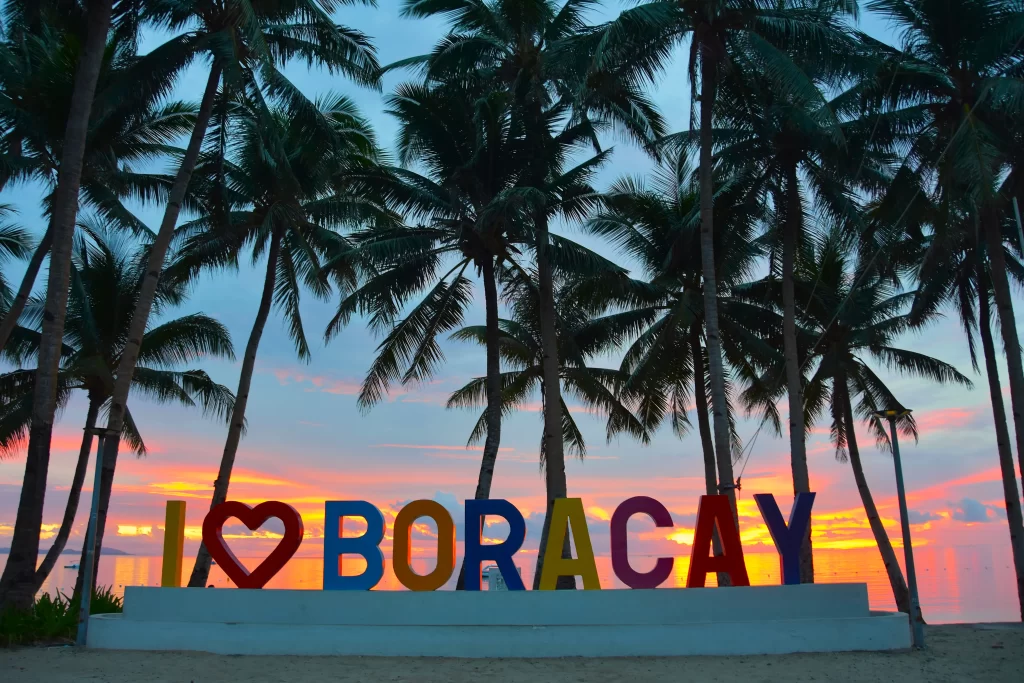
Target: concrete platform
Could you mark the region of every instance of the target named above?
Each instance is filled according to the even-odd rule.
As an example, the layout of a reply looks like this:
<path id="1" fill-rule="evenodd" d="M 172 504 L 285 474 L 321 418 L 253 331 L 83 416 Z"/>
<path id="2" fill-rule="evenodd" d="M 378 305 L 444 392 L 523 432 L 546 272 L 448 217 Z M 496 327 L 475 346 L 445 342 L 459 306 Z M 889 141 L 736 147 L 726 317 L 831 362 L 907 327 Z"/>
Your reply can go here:
<path id="1" fill-rule="evenodd" d="M 907 614 L 870 612 L 865 584 L 817 584 L 813 585 L 686 589 L 520 592 L 366 592 L 161 588 L 127 587 L 124 614 L 91 616 L 88 647 L 97 649 L 190 650 L 226 654 L 271 654 L 481 657 L 522 657 L 769 654 L 863 650 L 891 650 L 911 647 Z"/>

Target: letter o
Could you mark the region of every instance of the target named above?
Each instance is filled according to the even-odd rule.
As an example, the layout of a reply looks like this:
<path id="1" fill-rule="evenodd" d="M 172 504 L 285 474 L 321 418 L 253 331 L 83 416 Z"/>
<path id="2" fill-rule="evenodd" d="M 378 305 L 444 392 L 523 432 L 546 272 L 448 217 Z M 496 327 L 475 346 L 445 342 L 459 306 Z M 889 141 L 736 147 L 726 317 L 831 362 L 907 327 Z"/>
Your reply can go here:
<path id="1" fill-rule="evenodd" d="M 410 502 L 397 515 L 394 524 L 393 557 L 393 568 L 396 577 L 403 586 L 412 591 L 433 591 L 443 586 L 450 578 L 454 572 L 456 551 L 454 523 L 448 511 L 440 504 L 432 500 L 423 499 Z M 435 521 L 437 528 L 437 564 L 432 572 L 423 576 L 416 574 L 411 567 L 412 554 L 411 537 L 412 525 L 419 517 L 429 517 Z"/>

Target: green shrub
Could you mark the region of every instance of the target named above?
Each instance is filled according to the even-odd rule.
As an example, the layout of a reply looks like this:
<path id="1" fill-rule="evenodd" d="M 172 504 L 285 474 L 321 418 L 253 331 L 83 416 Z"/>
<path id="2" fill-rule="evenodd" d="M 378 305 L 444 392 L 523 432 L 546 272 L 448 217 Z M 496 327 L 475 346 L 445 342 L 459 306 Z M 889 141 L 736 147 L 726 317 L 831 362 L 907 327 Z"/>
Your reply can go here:
<path id="1" fill-rule="evenodd" d="M 58 591 L 54 598 L 48 592 L 38 597 L 28 612 L 8 608 L 0 617 L 0 646 L 24 645 L 45 642 L 72 642 L 77 634 L 79 611 L 79 599 L 73 599 Z M 123 611 L 122 598 L 114 594 L 111 587 L 99 587 L 93 594 L 90 610 L 91 614 L 119 613 Z"/>

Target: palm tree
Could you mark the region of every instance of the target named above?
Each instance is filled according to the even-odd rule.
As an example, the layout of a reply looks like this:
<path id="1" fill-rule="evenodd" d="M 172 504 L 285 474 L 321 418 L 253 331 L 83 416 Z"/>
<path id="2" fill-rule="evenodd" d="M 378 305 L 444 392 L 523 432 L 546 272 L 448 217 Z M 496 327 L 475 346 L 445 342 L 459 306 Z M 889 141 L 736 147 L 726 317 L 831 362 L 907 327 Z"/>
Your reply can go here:
<path id="1" fill-rule="evenodd" d="M 61 526 L 35 576 L 37 592 L 61 555 L 72 531 L 88 463 L 96 420 L 108 401 L 118 358 L 124 346 L 132 307 L 142 279 L 143 251 L 122 237 L 111 236 L 90 221 L 84 226 L 89 236 L 81 238 L 76 245 L 62 362 L 58 380 L 58 408 L 62 410 L 77 388 L 85 391 L 89 399 L 84 434 Z M 132 389 L 159 402 L 202 408 L 204 413 L 226 418 L 235 399 L 228 389 L 212 381 L 202 369 L 178 370 L 178 366 L 212 356 L 234 359 L 229 333 L 219 322 L 202 314 L 194 314 L 166 321 L 148 330 L 143 340 L 142 364 L 136 368 Z M 0 411 L 0 454 L 11 455 L 22 447 L 29 429 L 35 374 L 32 370 L 18 370 L 0 375 L 0 393 L 4 407 Z M 29 301 L 21 321 L 32 328 L 18 327 L 5 354 L 16 361 L 29 361 L 38 349 L 43 300 L 39 298 Z M 185 300 L 182 285 L 163 286 L 156 299 L 159 313 Z M 146 446 L 129 412 L 121 434 L 137 455 L 146 455 Z"/>
<path id="2" fill-rule="evenodd" d="M 560 200 L 553 193 L 552 181 L 564 159 L 558 156 L 558 137 L 567 118 L 569 128 L 591 127 L 594 142 L 600 123 L 612 121 L 641 144 L 649 145 L 664 132 L 662 121 L 650 102 L 633 81 L 607 69 L 589 71 L 590 61 L 566 42 L 584 28 L 583 15 L 590 5 L 589 0 L 569 0 L 560 6 L 552 0 L 513 0 L 508 2 L 403 0 L 403 15 L 416 18 L 444 15 L 449 19 L 451 33 L 442 39 L 431 54 L 404 60 L 398 64 L 423 66 L 429 79 L 475 75 L 510 94 L 516 114 L 522 121 L 528 165 L 520 184 L 527 192 L 538 275 L 543 356 L 547 510 L 535 575 L 535 584 L 541 574 L 551 511 L 555 499 L 567 496 L 563 444 L 554 277 L 548 223 Z M 561 587 L 575 587 L 571 577 L 562 577 Z"/>
<path id="3" fill-rule="evenodd" d="M 324 299 L 332 290 L 321 264 L 347 247 L 336 229 L 392 219 L 390 215 L 365 194 L 354 193 L 336 178 L 356 168 L 366 168 L 376 163 L 377 147 L 371 128 L 345 96 L 330 96 L 318 102 L 316 120 L 293 116 L 285 110 L 273 113 L 273 130 L 267 130 L 268 120 L 261 115 L 258 103 L 240 101 L 221 138 L 233 141 L 202 167 L 208 179 L 208 207 L 201 218 L 182 227 L 184 234 L 195 233 L 185 242 L 180 259 L 168 269 L 170 277 L 192 279 L 205 267 L 235 266 L 242 250 L 252 248 L 254 262 L 266 254 L 266 270 L 262 295 L 243 358 L 234 407 L 210 507 L 226 500 L 232 469 L 245 422 L 245 413 L 259 344 L 273 304 L 281 308 L 300 359 L 309 360 L 310 353 L 298 307 L 303 287 Z M 210 554 L 202 544 L 188 585 L 205 587 L 210 565 Z M 334 268 L 335 281 L 342 289 L 354 286 L 354 275 Z M 323 135 L 325 121 L 331 134 Z"/>
<path id="4" fill-rule="evenodd" d="M 932 219 L 947 223 L 947 229 L 935 232 L 926 244 L 924 254 L 918 261 L 917 277 L 919 284 L 911 314 L 912 320 L 917 324 L 930 318 L 945 304 L 954 308 L 966 338 L 973 366 L 978 371 L 976 332 L 980 335 L 991 402 L 1010 538 L 1016 576 L 1018 598 L 1024 620 L 1024 518 L 1015 470 L 995 347 L 992 339 L 990 298 L 991 291 L 983 245 L 979 243 L 979 228 L 969 210 L 950 211 L 944 207 L 930 207 Z M 1014 264 L 1013 256 L 1006 254 L 1007 261 Z"/>
<path id="5" fill-rule="evenodd" d="M 466 272 L 472 264 L 482 280 L 486 311 L 487 405 L 501 405 L 500 362 L 498 352 L 498 295 L 495 272 L 503 261 L 513 259 L 524 236 L 516 237 L 518 208 L 513 190 L 522 171 L 522 142 L 505 95 L 472 80 L 431 85 L 404 84 L 388 99 L 389 113 L 400 121 L 399 150 L 400 167 L 383 167 L 357 179 L 367 190 L 381 195 L 410 219 L 423 219 L 423 226 L 387 225 L 355 235 L 357 250 L 347 258 L 365 261 L 371 274 L 358 289 L 342 301 L 324 336 L 330 340 L 357 310 L 370 315 L 371 327 L 387 335 L 363 385 L 358 404 L 367 410 L 379 401 L 392 382 L 415 383 L 427 379 L 444 359 L 437 337 L 459 325 L 472 298 L 472 283 Z M 500 442 L 501 410 L 486 410 L 486 436 L 474 498 L 488 499 Z M 422 292 L 426 295 L 399 323 L 393 324 L 406 303 Z M 456 587 L 463 588 L 463 572 Z"/>
<path id="6" fill-rule="evenodd" d="M 897 337 L 913 328 L 909 308 L 916 293 L 900 291 L 886 279 L 872 276 L 852 266 L 844 252 L 842 239 L 830 233 L 816 247 L 805 249 L 797 267 L 797 292 L 809 302 L 800 318 L 802 342 L 807 354 L 818 365 L 806 383 L 806 420 L 809 425 L 827 408 L 832 414 L 831 432 L 839 461 L 845 461 L 847 454 L 869 523 L 882 557 L 898 609 L 910 613 L 909 593 L 890 540 L 883 526 L 863 471 L 855 428 L 858 416 L 866 421 L 879 446 L 888 451 L 890 447 L 885 424 L 872 414 L 876 411 L 902 405 L 867 360 L 899 373 L 933 381 L 971 387 L 971 381 L 947 363 L 923 354 L 892 346 Z M 756 298 L 771 298 L 780 309 L 777 288 L 770 280 L 745 287 L 745 295 Z M 897 422 L 902 433 L 917 439 L 917 428 L 912 416 L 907 415 Z"/>
<path id="7" fill-rule="evenodd" d="M 167 207 L 149 256 L 147 274 L 133 319 L 133 329 L 118 369 L 107 424 L 108 433 L 117 434 L 124 419 L 132 374 L 140 349 L 138 344 L 146 325 L 159 280 L 194 169 L 198 161 L 222 80 L 221 105 L 226 108 L 230 93 L 243 93 L 250 99 L 268 133 L 278 129 L 268 99 L 284 106 L 311 125 L 318 125 L 325 140 L 335 137 L 330 121 L 323 119 L 314 105 L 278 69 L 290 60 L 297 58 L 375 86 L 379 71 L 372 46 L 362 33 L 334 24 L 327 13 L 343 5 L 339 0 L 148 0 L 139 20 L 181 33 L 146 56 L 150 59 L 177 64 L 201 55 L 210 57 L 211 66 L 201 104 L 189 142 L 168 195 Z M 104 440 L 102 496 L 109 497 L 117 457 L 118 439 Z M 97 547 L 101 547 L 106 516 L 102 511 L 98 520 Z M 245 396 L 237 398 L 244 411 Z"/>
<path id="8" fill-rule="evenodd" d="M 23 611 L 29 609 L 34 597 L 34 581 L 46 485 L 50 443 L 56 407 L 57 381 L 70 278 L 72 242 L 77 215 L 82 166 L 91 111 L 113 9 L 114 0 L 89 0 L 86 22 L 86 37 L 75 79 L 75 85 L 66 123 L 66 129 L 53 205 L 53 241 L 49 270 L 46 307 L 38 356 L 38 369 L 25 471 L 8 561 L 0 578 L 0 610 L 10 607 Z"/>
<path id="9" fill-rule="evenodd" d="M 587 410 L 592 410 L 608 416 L 608 438 L 625 431 L 644 443 L 649 443 L 649 432 L 618 394 L 628 376 L 623 371 L 591 365 L 592 361 L 604 353 L 614 350 L 627 330 L 633 325 L 629 315 L 591 316 L 591 308 L 575 295 L 574 288 L 581 283 L 562 281 L 556 299 L 561 306 L 558 314 L 561 392 L 579 399 Z M 505 294 L 512 308 L 512 319 L 499 319 L 498 350 L 508 370 L 500 374 L 501 390 L 500 412 L 507 415 L 524 406 L 539 388 L 543 403 L 543 349 L 540 337 L 538 287 L 536 282 L 529 282 L 517 271 L 508 278 Z M 471 432 L 468 443 L 477 442 L 487 434 L 487 377 L 477 377 L 452 393 L 446 406 L 450 408 L 473 408 L 486 407 Z M 566 450 L 582 460 L 586 454 L 586 445 L 582 434 L 563 399 L 562 441 Z M 488 343 L 487 326 L 466 326 L 451 335 L 452 340 L 474 342 L 485 347 Z M 542 438 L 539 451 L 541 464 L 546 465 L 546 441 Z"/>
<path id="10" fill-rule="evenodd" d="M 193 129 L 196 108 L 182 102 L 164 102 L 165 93 L 175 77 L 175 71 L 138 58 L 134 37 L 116 34 L 108 41 L 95 94 L 96 110 L 91 118 L 83 161 L 80 190 L 82 203 L 101 215 L 110 227 L 120 227 L 144 237 L 151 235 L 149 229 L 121 204 L 125 196 L 152 201 L 165 200 L 170 180 L 161 174 L 141 173 L 132 168 L 136 164 L 163 160 L 167 155 L 177 156 L 181 153 L 171 145 Z M 9 160 L 7 171 L 0 177 L 0 187 L 15 181 L 38 180 L 52 189 L 42 200 L 47 214 L 52 218 L 53 201 L 68 111 L 73 90 L 80 41 L 74 30 L 74 21 L 62 32 L 55 27 L 25 36 L 17 43 L 0 44 L 0 125 Z M 18 291 L 0 323 L 0 350 L 4 347 L 25 306 L 53 240 L 52 222 L 35 248 Z"/>
<path id="11" fill-rule="evenodd" d="M 884 58 L 874 83 L 876 100 L 897 108 L 914 127 L 907 127 L 913 137 L 908 158 L 935 179 L 935 189 L 942 201 L 972 203 L 980 221 L 981 236 L 990 262 L 987 267 L 1005 348 L 1018 455 L 1024 451 L 1024 370 L 1008 278 L 1001 223 L 1009 213 L 1009 185 L 1000 186 L 1000 179 L 1015 156 L 1019 159 L 1019 139 L 1007 131 L 1007 121 L 1017 121 L 1021 114 L 1021 77 L 1024 72 L 1024 9 L 1014 0 L 955 0 L 943 3 L 920 0 L 869 0 L 866 6 L 871 11 L 887 18 L 902 38 L 902 50 L 876 43 L 872 45 Z M 947 226 L 940 224 L 935 229 L 943 231 Z"/>
<path id="12" fill-rule="evenodd" d="M 668 417 L 676 436 L 683 437 L 691 427 L 688 413 L 692 405 L 696 415 L 704 459 L 706 489 L 709 495 L 718 494 L 718 479 L 709 410 L 701 263 L 699 198 L 692 167 L 683 149 L 676 145 L 650 179 L 624 177 L 615 182 L 603 196 L 604 208 L 584 225 L 589 232 L 606 238 L 639 263 L 656 294 L 653 303 L 638 302 L 621 315 L 634 315 L 633 341 L 624 354 L 621 368 L 628 376 L 622 389 L 639 397 L 639 415 L 648 429 L 654 428 Z M 731 297 L 731 288 L 752 276 L 762 249 L 754 238 L 756 226 L 763 218 L 763 204 L 749 199 L 750 177 L 739 176 L 718 182 L 718 222 L 726 228 L 717 232 L 715 250 L 723 347 L 732 369 L 743 381 L 756 381 L 759 374 L 777 363 L 776 353 L 766 341 L 777 335 L 774 318 L 758 307 Z M 738 453 L 741 445 L 732 424 L 734 410 L 728 406 L 733 453 Z M 635 299 L 639 293 L 628 292 Z"/>
<path id="13" fill-rule="evenodd" d="M 797 253 L 812 235 L 830 224 L 855 235 L 865 232 L 855 190 L 879 193 L 888 186 L 890 156 L 871 144 L 879 128 L 877 120 L 860 117 L 859 84 L 828 101 L 819 89 L 808 92 L 780 93 L 771 83 L 747 74 L 748 78 L 732 78 L 720 89 L 716 160 L 725 173 L 742 172 L 753 179 L 749 192 L 775 208 L 774 220 L 766 221 L 774 243 L 770 267 L 781 276 L 783 299 L 783 329 L 784 371 L 787 390 L 790 451 L 795 494 L 811 491 L 805 441 L 803 367 L 797 344 L 797 319 L 794 275 Z M 807 582 L 813 581 L 813 559 L 809 527 L 800 554 L 801 580 Z M 803 64 L 810 77 L 816 76 L 813 64 Z M 829 86 L 828 78 L 821 78 L 823 87 Z"/>
<path id="14" fill-rule="evenodd" d="M 797 2 L 776 3 L 753 0 L 655 0 L 628 11 L 604 27 L 593 37 L 594 62 L 619 61 L 624 54 L 632 54 L 636 77 L 652 80 L 672 56 L 674 47 L 689 36 L 688 75 L 691 85 L 691 103 L 701 102 L 698 135 L 702 265 L 704 312 L 718 472 L 718 491 L 729 496 L 737 525 L 734 476 L 731 458 L 730 437 L 714 251 L 714 120 L 719 90 L 724 79 L 741 80 L 746 76 L 768 80 L 780 93 L 810 101 L 820 97 L 815 83 L 799 66 L 808 55 L 815 55 L 817 71 L 834 77 L 847 72 L 841 56 L 850 40 L 844 29 L 844 16 L 856 12 L 856 4 L 840 0 L 833 2 Z M 806 490 L 805 455 L 799 435 L 794 441 L 794 485 L 797 490 Z M 809 549 L 802 552 L 802 581 L 814 581 Z"/>

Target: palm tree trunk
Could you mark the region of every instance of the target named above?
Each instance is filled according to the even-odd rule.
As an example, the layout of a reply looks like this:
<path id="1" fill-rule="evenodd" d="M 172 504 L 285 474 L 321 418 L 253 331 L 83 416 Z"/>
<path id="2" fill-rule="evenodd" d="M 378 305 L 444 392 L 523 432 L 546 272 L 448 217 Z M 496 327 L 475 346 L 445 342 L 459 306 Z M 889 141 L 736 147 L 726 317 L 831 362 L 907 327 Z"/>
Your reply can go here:
<path id="1" fill-rule="evenodd" d="M 852 408 L 845 374 L 840 374 L 835 379 L 843 404 L 841 408 L 845 424 L 850 461 L 859 494 L 887 574 L 898 610 L 910 615 L 910 604 L 909 591 L 896 557 L 895 552 L 880 518 L 864 474 L 856 438 Z"/>
<path id="2" fill-rule="evenodd" d="M 1010 539 L 1015 571 L 1018 597 L 1022 621 L 1024 621 L 1024 517 L 1016 481 L 1016 477 L 997 363 L 997 358 L 990 325 L 991 317 L 988 298 L 989 285 L 979 267 L 979 329 L 982 342 L 997 441 L 997 452 L 999 458 Z"/>
<path id="3" fill-rule="evenodd" d="M 691 328 L 691 353 L 693 361 L 695 409 L 697 415 L 698 427 L 702 445 L 706 491 L 708 495 L 715 495 L 718 491 L 715 455 L 709 418 L 705 380 L 706 376 L 700 336 L 701 325 L 695 323 Z M 714 555 L 721 556 L 723 551 L 717 526 L 714 526 L 712 542 Z M 728 573 L 718 572 L 717 577 L 719 587 L 731 585 L 731 579 Z"/>
<path id="4" fill-rule="evenodd" d="M 146 269 L 133 315 L 127 341 L 119 362 L 108 417 L 107 434 L 112 436 L 104 440 L 103 466 L 96 534 L 95 558 L 98 564 L 104 534 L 106 517 L 116 468 L 120 438 L 132 379 L 165 259 L 188 187 L 205 137 L 220 79 L 221 68 L 215 63 L 210 72 L 206 88 L 186 152 L 182 159 L 169 195 L 169 200 L 156 238 L 151 246 Z"/>
<path id="5" fill-rule="evenodd" d="M 30 260 L 18 291 L 9 309 L 0 324 L 0 352 L 4 349 L 9 338 L 16 326 L 33 288 L 42 264 L 49 252 L 53 241 L 52 219 Z"/>
<path id="6" fill-rule="evenodd" d="M 716 95 L 717 65 L 706 47 L 701 59 L 701 98 L 699 171 L 701 229 L 700 239 L 704 296 L 705 332 L 709 366 L 718 477 L 717 492 L 728 497 L 738 530 L 738 521 L 732 460 L 730 430 L 728 419 L 728 403 L 725 387 L 725 373 L 719 327 L 717 281 L 715 271 L 713 208 L 712 148 L 713 143 L 712 112 Z"/>
<path id="7" fill-rule="evenodd" d="M 538 589 L 550 527 L 550 520 L 555 499 L 567 497 L 567 481 L 565 472 L 564 449 L 562 433 L 562 409 L 557 342 L 557 321 L 554 297 L 553 272 L 548 253 L 549 236 L 546 215 L 542 209 L 535 213 L 536 246 L 539 286 L 542 388 L 544 408 L 543 420 L 544 424 L 545 474 L 547 498 L 545 519 L 543 526 L 533 582 L 534 591 Z M 575 589 L 575 577 L 558 577 L 556 589 Z M 567 534 L 562 556 L 569 556 L 569 539 Z"/>
<path id="8" fill-rule="evenodd" d="M 799 191 L 796 166 L 792 164 L 787 171 L 785 220 L 783 226 L 782 290 L 783 296 L 783 338 L 789 414 L 789 433 L 791 452 L 791 465 L 794 493 L 810 492 L 809 476 L 805 440 L 804 407 L 801 366 L 797 345 L 795 288 L 795 264 L 798 238 L 803 230 L 803 209 Z M 800 583 L 814 583 L 814 572 L 810 528 L 809 524 L 800 552 Z"/>
<path id="9" fill-rule="evenodd" d="M 48 577 L 63 551 L 74 525 L 91 451 L 93 439 L 92 431 L 95 427 L 101 401 L 90 397 L 83 437 L 64 515 L 59 531 L 45 557 L 35 574 L 35 592 L 39 590 Z"/>
<path id="10" fill-rule="evenodd" d="M 233 466 L 245 421 L 245 414 L 258 348 L 272 305 L 282 238 L 282 233 L 275 227 L 269 251 L 263 292 L 257 314 L 247 344 L 226 441 L 223 452 L 217 479 L 215 480 L 211 509 L 226 500 Z M 192 587 L 204 587 L 207 583 L 212 559 L 205 545 L 201 543 L 188 585 Z"/>
<path id="11" fill-rule="evenodd" d="M 1010 287 L 1008 279 L 1000 229 L 997 214 L 992 211 L 986 211 L 984 230 L 990 265 L 991 284 L 998 313 L 1009 379 L 1012 412 L 1017 445 L 1019 472 L 1024 487 L 1024 366 L 1022 366 L 1021 349 L 1017 331 Z"/>
<path id="12" fill-rule="evenodd" d="M 501 411 L 502 393 L 500 370 L 498 310 L 498 298 L 495 274 L 495 258 L 488 257 L 483 260 L 481 268 L 485 297 L 486 351 L 486 379 L 487 405 L 485 417 L 487 431 L 475 495 L 475 499 L 480 500 L 489 498 L 495 465 L 500 445 L 502 415 Z M 465 564 L 460 569 L 455 590 L 465 590 Z"/>
<path id="13" fill-rule="evenodd" d="M 695 409 L 697 414 L 698 428 L 702 444 L 706 490 L 708 495 L 714 495 L 718 492 L 715 454 L 708 412 L 703 351 L 700 340 L 700 326 L 696 324 L 691 327 L 691 352 L 693 359 Z"/>
<path id="14" fill-rule="evenodd" d="M 9 607 L 27 611 L 34 598 L 35 577 L 56 401 L 58 368 L 62 346 L 70 278 L 71 256 L 85 149 L 91 111 L 112 14 L 112 0 L 93 0 L 89 3 L 86 42 L 80 55 L 67 122 L 52 218 L 54 234 L 40 344 L 25 471 L 15 526 L 7 563 L 0 581 L 0 612 Z"/>

